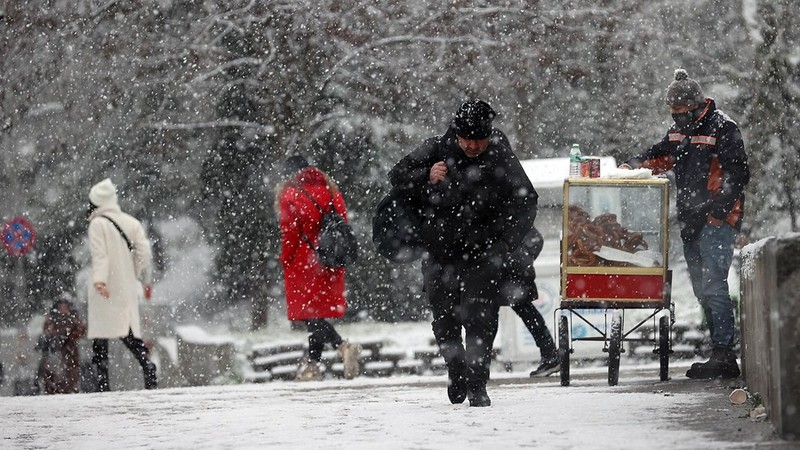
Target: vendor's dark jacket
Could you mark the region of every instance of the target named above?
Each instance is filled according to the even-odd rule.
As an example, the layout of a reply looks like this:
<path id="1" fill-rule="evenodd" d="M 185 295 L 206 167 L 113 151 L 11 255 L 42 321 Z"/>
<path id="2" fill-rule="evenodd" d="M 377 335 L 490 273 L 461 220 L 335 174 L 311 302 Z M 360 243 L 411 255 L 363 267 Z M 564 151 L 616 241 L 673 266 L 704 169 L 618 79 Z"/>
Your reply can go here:
<path id="1" fill-rule="evenodd" d="M 388 175 L 394 189 L 400 189 L 421 216 L 421 237 L 432 259 L 438 262 L 466 262 L 478 260 L 488 256 L 510 252 L 517 248 L 533 224 L 536 214 L 538 195 L 502 132 L 494 129 L 487 150 L 475 158 L 469 158 L 458 146 L 452 126 L 445 135 L 429 139 L 397 163 Z M 448 168 L 446 178 L 435 185 L 430 184 L 429 173 L 432 165 L 443 160 Z"/>
<path id="2" fill-rule="evenodd" d="M 642 167 L 652 169 L 655 175 L 672 169 L 676 178 L 678 218 L 682 225 L 682 236 L 685 241 L 691 241 L 698 235 L 710 216 L 728 223 L 738 231 L 741 227 L 744 205 L 744 187 L 749 182 L 750 174 L 742 136 L 736 123 L 721 111 L 717 110 L 713 99 L 707 98 L 700 117 L 685 129 L 680 131 L 674 124 L 662 140 L 643 153 L 625 161 L 634 168 Z"/>

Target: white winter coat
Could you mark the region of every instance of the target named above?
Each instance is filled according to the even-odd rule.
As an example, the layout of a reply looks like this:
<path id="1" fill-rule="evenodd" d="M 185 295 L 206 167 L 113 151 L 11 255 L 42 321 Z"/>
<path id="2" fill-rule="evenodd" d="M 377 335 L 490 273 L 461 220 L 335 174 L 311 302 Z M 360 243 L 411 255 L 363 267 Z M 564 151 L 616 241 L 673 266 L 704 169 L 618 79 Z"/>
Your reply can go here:
<path id="1" fill-rule="evenodd" d="M 142 283 L 151 284 L 151 250 L 149 241 L 142 225 L 137 219 L 121 211 L 117 204 L 98 208 L 89 216 L 88 236 L 92 262 L 92 267 L 88 298 L 88 338 L 112 338 L 128 336 L 130 330 L 136 338 L 142 338 L 139 311 L 139 300 L 142 294 Z M 111 222 L 102 216 L 108 216 L 116 222 L 128 237 L 134 248 L 133 252 L 129 251 L 126 242 Z M 104 299 L 94 287 L 97 282 L 105 283 L 110 293 L 110 299 Z"/>

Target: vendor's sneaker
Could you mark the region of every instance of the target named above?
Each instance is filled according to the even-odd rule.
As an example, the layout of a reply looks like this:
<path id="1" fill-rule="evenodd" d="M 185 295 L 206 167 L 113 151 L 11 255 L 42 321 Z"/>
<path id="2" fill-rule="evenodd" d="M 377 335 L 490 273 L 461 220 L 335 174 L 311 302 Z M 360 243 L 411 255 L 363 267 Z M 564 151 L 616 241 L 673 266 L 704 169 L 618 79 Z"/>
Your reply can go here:
<path id="1" fill-rule="evenodd" d="M 351 343 L 345 340 L 338 348 L 337 350 L 342 359 L 344 368 L 343 373 L 344 378 L 349 380 L 354 378 L 360 373 L 359 364 L 359 359 L 362 348 L 361 345 Z"/>
<path id="2" fill-rule="evenodd" d="M 694 379 L 727 378 L 736 378 L 740 376 L 740 370 L 733 350 L 722 348 L 714 348 L 711 357 L 707 362 L 701 363 L 694 363 L 686 373 L 686 377 Z"/>
<path id="3" fill-rule="evenodd" d="M 560 371 L 560 366 L 561 362 L 560 357 L 557 353 L 554 356 L 542 359 L 539 366 L 534 370 L 530 372 L 530 377 L 545 377 Z"/>
<path id="4" fill-rule="evenodd" d="M 311 361 L 303 361 L 300 365 L 294 379 L 296 381 L 320 381 L 324 378 L 319 366 L 319 363 Z"/>

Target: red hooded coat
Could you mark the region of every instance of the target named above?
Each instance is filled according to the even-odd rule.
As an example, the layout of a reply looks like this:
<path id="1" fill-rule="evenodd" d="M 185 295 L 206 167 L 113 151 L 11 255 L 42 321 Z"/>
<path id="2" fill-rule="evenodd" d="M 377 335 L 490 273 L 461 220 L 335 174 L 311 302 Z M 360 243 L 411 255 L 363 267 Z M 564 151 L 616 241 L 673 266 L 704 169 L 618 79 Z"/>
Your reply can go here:
<path id="1" fill-rule="evenodd" d="M 305 239 L 306 237 L 316 246 L 323 213 L 319 209 L 298 187 L 306 191 L 323 209 L 328 210 L 332 196 L 335 210 L 346 219 L 346 209 L 343 197 L 340 192 L 330 190 L 322 172 L 313 167 L 306 167 L 287 182 L 279 197 L 282 246 L 280 259 L 283 266 L 287 306 L 287 316 L 289 320 L 303 320 L 323 318 L 341 318 L 346 310 L 346 301 L 344 295 L 344 285 L 345 272 L 344 268 L 333 269 L 323 266 L 319 261 L 314 251 Z"/>

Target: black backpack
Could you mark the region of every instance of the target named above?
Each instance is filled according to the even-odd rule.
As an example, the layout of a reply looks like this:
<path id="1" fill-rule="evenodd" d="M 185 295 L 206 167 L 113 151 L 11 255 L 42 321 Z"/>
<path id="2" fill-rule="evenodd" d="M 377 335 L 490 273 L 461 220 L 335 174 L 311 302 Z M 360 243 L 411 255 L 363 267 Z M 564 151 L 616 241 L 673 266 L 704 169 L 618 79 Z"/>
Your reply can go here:
<path id="1" fill-rule="evenodd" d="M 350 265 L 356 261 L 358 256 L 358 245 L 352 228 L 334 208 L 332 192 L 329 205 L 330 211 L 325 211 L 310 194 L 299 186 L 294 186 L 313 202 L 322 214 L 320 229 L 316 248 L 306 234 L 301 232 L 305 241 L 315 252 L 322 265 L 331 268 L 341 268 Z"/>
<path id="2" fill-rule="evenodd" d="M 380 254 L 392 262 L 401 263 L 410 263 L 422 257 L 425 251 L 425 246 L 420 235 L 421 219 L 419 214 L 412 205 L 410 200 L 397 189 L 393 189 L 378 205 L 372 220 L 373 234 L 373 243 Z"/>

